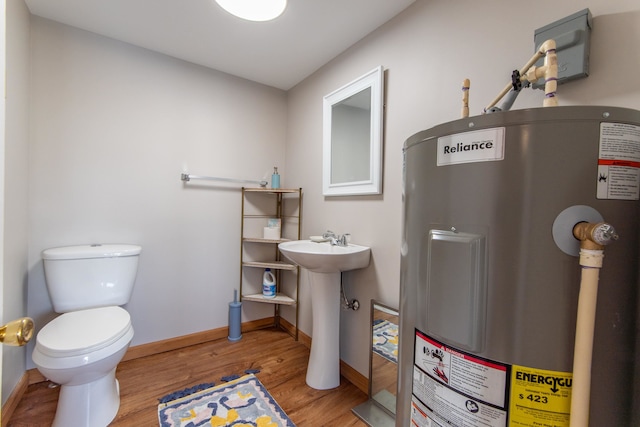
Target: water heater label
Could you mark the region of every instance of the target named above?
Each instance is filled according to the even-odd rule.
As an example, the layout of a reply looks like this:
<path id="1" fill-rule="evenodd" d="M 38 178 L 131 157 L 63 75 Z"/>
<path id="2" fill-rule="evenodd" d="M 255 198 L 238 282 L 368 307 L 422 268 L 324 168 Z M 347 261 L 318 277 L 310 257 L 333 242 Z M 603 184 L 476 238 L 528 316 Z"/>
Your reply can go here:
<path id="1" fill-rule="evenodd" d="M 438 138 L 437 157 L 437 166 L 441 166 L 466 163 L 493 161 L 504 160 L 505 127 L 499 127 L 450 135 Z"/>
<path id="2" fill-rule="evenodd" d="M 623 123 L 601 123 L 598 163 L 597 190 L 597 199 L 639 200 L 640 196 L 640 126 Z"/>
<path id="3" fill-rule="evenodd" d="M 572 377 L 572 373 L 544 370 L 514 365 L 512 367 L 510 410 L 509 416 L 510 426 L 534 427 L 539 426 L 570 427 L 570 416 Z"/>
<path id="4" fill-rule="evenodd" d="M 503 427 L 507 425 L 509 366 L 481 358 L 445 345 L 421 332 L 416 330 L 415 338 L 414 369 L 412 392 L 412 425 L 425 427 L 447 425 L 478 427 L 482 426 Z"/>

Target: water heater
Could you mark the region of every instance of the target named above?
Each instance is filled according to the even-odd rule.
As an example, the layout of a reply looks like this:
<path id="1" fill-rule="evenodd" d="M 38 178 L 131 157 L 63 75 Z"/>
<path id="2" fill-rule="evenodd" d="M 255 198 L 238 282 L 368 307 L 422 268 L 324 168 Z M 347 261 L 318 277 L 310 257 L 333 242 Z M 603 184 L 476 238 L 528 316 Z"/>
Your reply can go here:
<path id="1" fill-rule="evenodd" d="M 537 426 L 569 427 L 576 317 L 580 287 L 579 243 L 571 234 L 575 223 L 603 220 L 614 226 L 621 238 L 606 248 L 600 277 L 593 348 L 590 408 L 590 426 L 629 426 L 634 422 L 634 384 L 639 384 L 637 341 L 640 234 L 640 111 L 605 107 L 551 107 L 503 112 L 461 119 L 414 134 L 404 144 L 404 216 L 401 269 L 399 378 L 396 426 Z"/>

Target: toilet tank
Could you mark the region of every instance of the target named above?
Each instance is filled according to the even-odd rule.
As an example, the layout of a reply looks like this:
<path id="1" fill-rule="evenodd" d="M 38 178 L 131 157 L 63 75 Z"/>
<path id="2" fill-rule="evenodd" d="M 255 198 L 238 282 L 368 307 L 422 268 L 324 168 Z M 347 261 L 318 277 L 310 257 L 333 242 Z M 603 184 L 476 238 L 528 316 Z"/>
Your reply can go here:
<path id="1" fill-rule="evenodd" d="M 120 244 L 94 244 L 90 245 L 69 246 L 47 249 L 42 252 L 46 283 L 53 306 L 55 312 L 60 313 L 104 306 L 123 305 L 129 302 L 133 290 L 141 247 L 136 245 Z"/>

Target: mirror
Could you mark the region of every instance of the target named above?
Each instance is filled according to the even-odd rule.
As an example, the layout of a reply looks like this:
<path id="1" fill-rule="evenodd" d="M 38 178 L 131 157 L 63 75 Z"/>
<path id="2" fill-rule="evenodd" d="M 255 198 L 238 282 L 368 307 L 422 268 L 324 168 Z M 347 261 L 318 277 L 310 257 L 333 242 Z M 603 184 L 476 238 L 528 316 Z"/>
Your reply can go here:
<path id="1" fill-rule="evenodd" d="M 372 299 L 371 304 L 371 315 L 369 381 L 369 400 L 351 410 L 368 425 L 376 427 L 395 427 L 395 421 L 397 386 L 399 335 L 399 320 L 398 311 Z"/>
<path id="2" fill-rule="evenodd" d="M 323 195 L 328 196 L 382 194 L 382 134 L 383 112 L 383 67 L 379 66 L 361 77 L 324 97 L 323 104 Z"/>

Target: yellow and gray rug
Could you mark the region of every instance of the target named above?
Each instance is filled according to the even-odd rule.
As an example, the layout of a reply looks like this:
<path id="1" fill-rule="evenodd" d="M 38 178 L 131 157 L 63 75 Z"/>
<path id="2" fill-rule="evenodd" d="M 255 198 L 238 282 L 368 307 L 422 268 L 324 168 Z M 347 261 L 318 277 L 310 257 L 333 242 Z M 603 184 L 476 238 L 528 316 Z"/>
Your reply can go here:
<path id="1" fill-rule="evenodd" d="M 158 408 L 159 423 L 161 427 L 222 427 L 226 426 L 259 427 L 296 427 L 254 374 L 249 374 L 220 385 L 208 388 L 188 394 L 160 404 Z"/>

